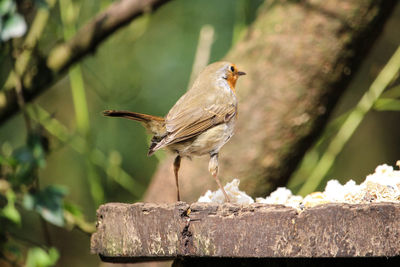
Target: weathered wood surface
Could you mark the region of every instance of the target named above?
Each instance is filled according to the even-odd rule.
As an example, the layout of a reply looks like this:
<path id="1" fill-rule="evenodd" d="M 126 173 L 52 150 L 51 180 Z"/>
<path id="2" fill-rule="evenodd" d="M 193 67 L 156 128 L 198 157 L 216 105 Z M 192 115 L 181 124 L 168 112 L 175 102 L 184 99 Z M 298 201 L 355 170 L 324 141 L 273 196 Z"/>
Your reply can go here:
<path id="1" fill-rule="evenodd" d="M 100 206 L 98 214 L 97 232 L 92 235 L 91 244 L 91 252 L 100 255 L 104 261 L 119 262 L 133 262 L 147 260 L 171 259 L 182 256 L 203 257 L 266 257 L 359 257 L 400 256 L 400 204 L 386 203 L 360 204 L 327 204 L 308 209 L 300 213 L 291 208 L 278 205 L 255 204 L 247 205 L 200 203 L 187 204 L 183 202 L 163 205 L 140 203 L 133 204 L 111 203 Z"/>

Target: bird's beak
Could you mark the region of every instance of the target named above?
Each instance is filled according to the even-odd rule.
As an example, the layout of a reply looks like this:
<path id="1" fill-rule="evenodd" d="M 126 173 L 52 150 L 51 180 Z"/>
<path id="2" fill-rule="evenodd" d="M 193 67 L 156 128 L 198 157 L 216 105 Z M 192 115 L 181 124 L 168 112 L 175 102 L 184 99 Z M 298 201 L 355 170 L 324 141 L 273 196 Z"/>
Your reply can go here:
<path id="1" fill-rule="evenodd" d="M 239 71 L 238 70 L 237 75 L 242 76 L 242 75 L 246 75 L 246 73 L 241 71 Z"/>

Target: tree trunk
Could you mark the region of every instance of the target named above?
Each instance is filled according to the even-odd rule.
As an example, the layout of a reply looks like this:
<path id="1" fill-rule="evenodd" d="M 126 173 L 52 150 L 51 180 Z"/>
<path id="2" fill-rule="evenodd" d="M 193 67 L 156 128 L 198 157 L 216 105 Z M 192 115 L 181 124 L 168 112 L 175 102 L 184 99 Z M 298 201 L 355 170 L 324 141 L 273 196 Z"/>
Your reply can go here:
<path id="1" fill-rule="evenodd" d="M 237 91 L 239 99 L 239 114 L 234 138 L 220 151 L 220 173 L 222 182 L 226 182 L 236 178 L 240 178 L 242 189 L 254 196 L 264 196 L 279 186 L 285 185 L 306 151 L 323 129 L 332 110 L 349 83 L 369 49 L 377 38 L 397 1 L 393 0 L 333 0 L 328 1 L 316 0 L 310 1 L 267 1 L 260 9 L 258 17 L 245 36 L 231 51 L 226 57 L 249 75 L 238 80 Z M 183 201 L 194 201 L 207 190 L 217 188 L 213 178 L 208 172 L 208 156 L 191 161 L 183 160 L 180 172 L 180 188 Z M 165 202 L 176 201 L 176 190 L 172 166 L 173 160 L 172 154 L 159 165 L 146 196 L 146 201 Z"/>

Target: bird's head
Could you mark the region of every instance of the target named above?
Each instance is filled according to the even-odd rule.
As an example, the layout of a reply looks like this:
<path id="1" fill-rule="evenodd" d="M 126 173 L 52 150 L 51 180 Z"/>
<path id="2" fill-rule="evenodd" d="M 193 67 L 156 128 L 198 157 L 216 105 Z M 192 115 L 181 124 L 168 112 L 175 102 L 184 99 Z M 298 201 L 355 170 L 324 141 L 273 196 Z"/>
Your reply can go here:
<path id="1" fill-rule="evenodd" d="M 212 79 L 212 82 L 217 81 L 215 82 L 223 81 L 227 83 L 232 91 L 235 92 L 235 87 L 237 80 L 240 76 L 247 74 L 243 71 L 239 71 L 235 64 L 229 62 L 223 61 L 219 62 L 216 62 L 209 65 L 205 68 L 199 76 L 199 80 Z"/>
<path id="2" fill-rule="evenodd" d="M 231 90 L 235 92 L 235 87 L 237 79 L 241 76 L 246 74 L 245 72 L 241 71 L 238 70 L 235 64 L 231 63 L 230 63 L 224 68 L 225 72 L 223 78 L 226 79 L 228 84 L 231 89 Z"/>

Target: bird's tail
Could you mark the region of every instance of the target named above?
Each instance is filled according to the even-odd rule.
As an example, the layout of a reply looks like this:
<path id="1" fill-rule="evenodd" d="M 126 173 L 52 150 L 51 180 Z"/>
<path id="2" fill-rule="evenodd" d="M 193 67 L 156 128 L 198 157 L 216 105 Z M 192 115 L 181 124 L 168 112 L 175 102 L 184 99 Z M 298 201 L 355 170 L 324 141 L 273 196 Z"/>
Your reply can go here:
<path id="1" fill-rule="evenodd" d="M 102 112 L 104 116 L 115 117 L 120 117 L 125 118 L 136 121 L 141 122 L 144 127 L 148 130 L 154 135 L 158 137 L 164 135 L 166 131 L 165 126 L 165 122 L 164 118 L 156 116 L 138 113 L 129 111 L 106 110 Z"/>

